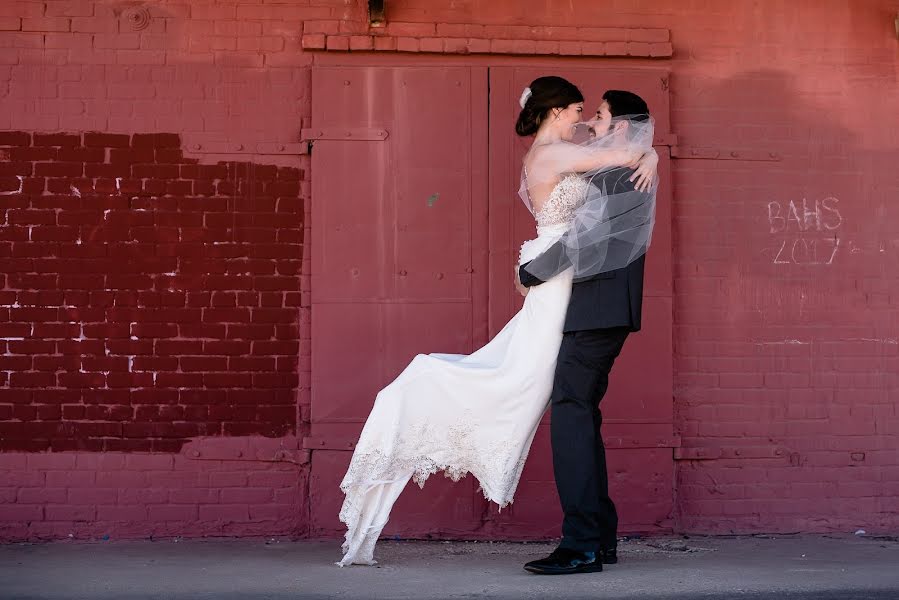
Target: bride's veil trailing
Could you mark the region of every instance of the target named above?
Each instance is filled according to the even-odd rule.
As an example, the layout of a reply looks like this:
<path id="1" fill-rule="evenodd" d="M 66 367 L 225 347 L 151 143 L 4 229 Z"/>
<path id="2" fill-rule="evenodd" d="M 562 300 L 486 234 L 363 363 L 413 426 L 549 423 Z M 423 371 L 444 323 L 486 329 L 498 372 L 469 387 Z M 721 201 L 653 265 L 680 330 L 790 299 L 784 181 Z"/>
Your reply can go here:
<path id="1" fill-rule="evenodd" d="M 575 212 L 569 228 L 554 248 L 525 266 L 526 271 L 544 281 L 571 267 L 575 281 L 625 267 L 645 254 L 650 243 L 654 221 L 658 178 L 654 179 L 649 190 L 642 192 L 634 190 L 634 184 L 628 181 L 634 171 L 621 167 L 606 167 L 579 174 L 588 182 L 582 204 Z M 654 120 L 646 115 L 628 115 L 613 118 L 607 134 L 592 138 L 581 133 L 582 142 L 560 142 L 547 155 L 547 160 L 531 161 L 529 169 L 523 171 L 519 194 L 530 211 L 534 213 L 528 190 L 564 176 L 561 165 L 576 164 L 589 155 L 606 150 L 637 149 L 647 151 L 652 147 Z M 581 124 L 581 132 L 588 129 L 590 123 Z"/>

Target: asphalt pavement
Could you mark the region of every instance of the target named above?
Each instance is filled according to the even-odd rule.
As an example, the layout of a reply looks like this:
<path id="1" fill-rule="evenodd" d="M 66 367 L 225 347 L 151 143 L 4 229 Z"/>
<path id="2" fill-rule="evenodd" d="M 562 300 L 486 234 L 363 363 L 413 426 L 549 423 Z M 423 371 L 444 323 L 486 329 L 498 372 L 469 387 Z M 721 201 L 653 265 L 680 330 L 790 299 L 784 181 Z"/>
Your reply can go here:
<path id="1" fill-rule="evenodd" d="M 336 567 L 340 552 L 338 540 L 231 539 L 26 543 L 0 545 L 0 598 L 26 600 L 90 599 L 94 600 L 205 599 L 213 600 L 312 599 L 412 599 L 475 598 L 520 599 L 564 598 L 672 600 L 676 599 L 899 600 L 899 538 L 888 536 L 857 536 L 849 534 L 728 537 L 678 537 L 624 540 L 619 545 L 620 562 L 599 573 L 562 576 L 538 576 L 522 570 L 523 563 L 551 552 L 550 543 L 383 541 L 376 550 L 377 566 Z"/>

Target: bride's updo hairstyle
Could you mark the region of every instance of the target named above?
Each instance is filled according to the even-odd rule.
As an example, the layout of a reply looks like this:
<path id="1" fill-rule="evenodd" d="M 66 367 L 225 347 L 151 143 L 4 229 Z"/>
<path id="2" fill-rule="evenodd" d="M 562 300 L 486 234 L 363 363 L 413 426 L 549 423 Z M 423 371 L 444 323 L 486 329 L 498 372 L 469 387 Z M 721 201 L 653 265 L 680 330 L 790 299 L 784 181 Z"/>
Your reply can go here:
<path id="1" fill-rule="evenodd" d="M 523 137 L 536 134 L 542 121 L 553 108 L 565 108 L 572 104 L 585 101 L 582 93 L 575 85 L 561 77 L 553 76 L 546 76 L 535 79 L 529 86 L 530 93 L 523 106 L 516 123 L 515 130 L 518 135 Z"/>

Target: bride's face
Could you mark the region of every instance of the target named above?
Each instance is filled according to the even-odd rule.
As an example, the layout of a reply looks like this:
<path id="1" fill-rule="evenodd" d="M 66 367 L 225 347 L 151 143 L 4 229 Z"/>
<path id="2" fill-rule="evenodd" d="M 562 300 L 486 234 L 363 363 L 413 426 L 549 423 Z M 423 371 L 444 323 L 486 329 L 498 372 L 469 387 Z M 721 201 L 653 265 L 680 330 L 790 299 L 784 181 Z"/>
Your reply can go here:
<path id="1" fill-rule="evenodd" d="M 553 122 L 558 128 L 561 138 L 565 140 L 571 140 L 574 134 L 574 126 L 582 120 L 583 102 L 571 104 L 564 108 L 559 108 L 553 109 L 551 113 L 556 118 Z"/>

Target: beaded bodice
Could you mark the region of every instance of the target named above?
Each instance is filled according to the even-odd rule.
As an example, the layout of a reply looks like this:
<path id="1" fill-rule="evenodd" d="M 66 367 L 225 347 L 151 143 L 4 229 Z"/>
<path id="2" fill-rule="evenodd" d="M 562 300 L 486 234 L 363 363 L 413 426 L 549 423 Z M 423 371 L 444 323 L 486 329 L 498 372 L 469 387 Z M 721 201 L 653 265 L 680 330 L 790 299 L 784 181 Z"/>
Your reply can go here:
<path id="1" fill-rule="evenodd" d="M 576 174 L 570 174 L 563 177 L 551 192 L 541 210 L 535 214 L 537 226 L 542 227 L 553 225 L 567 224 L 571 219 L 574 212 L 584 201 L 589 183 L 582 177 Z"/>

